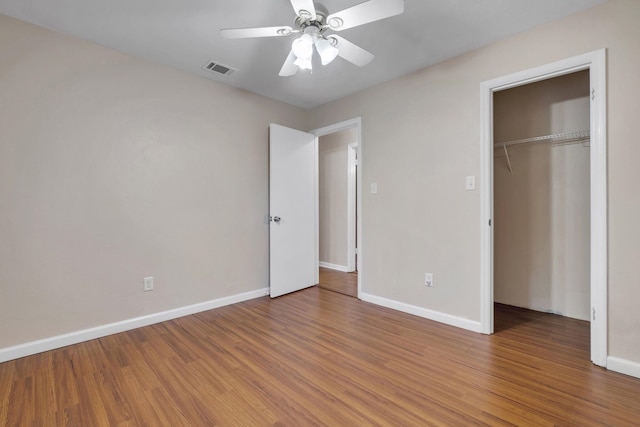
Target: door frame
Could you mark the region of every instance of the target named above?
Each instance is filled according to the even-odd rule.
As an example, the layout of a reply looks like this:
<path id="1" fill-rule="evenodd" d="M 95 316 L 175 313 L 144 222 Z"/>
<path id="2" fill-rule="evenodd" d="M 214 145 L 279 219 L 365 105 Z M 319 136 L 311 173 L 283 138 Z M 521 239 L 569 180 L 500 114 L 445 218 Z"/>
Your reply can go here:
<path id="1" fill-rule="evenodd" d="M 357 270 L 356 260 L 357 246 L 357 206 L 356 198 L 358 193 L 357 191 L 358 149 L 358 142 L 353 142 L 348 145 L 347 152 L 347 243 L 347 272 L 353 272 Z"/>
<path id="2" fill-rule="evenodd" d="M 357 176 L 357 198 L 356 203 L 358 215 L 356 223 L 358 256 L 357 259 L 358 281 L 357 286 L 357 296 L 360 300 L 363 280 L 362 259 L 363 259 L 362 240 L 362 193 L 361 189 L 363 165 L 362 148 L 362 140 L 361 135 L 362 131 L 361 118 L 357 117 L 310 131 L 310 132 L 316 136 L 316 203 L 316 221 L 315 228 L 317 252 L 316 264 L 319 266 L 319 201 L 318 203 L 319 188 L 318 141 L 320 137 L 344 130 L 355 129 L 357 149 L 356 149 L 358 161 Z M 319 282 L 319 269 L 317 274 L 316 281 Z"/>
<path id="3" fill-rule="evenodd" d="M 494 239 L 492 226 L 494 197 L 493 122 L 493 93 L 499 91 L 588 69 L 590 74 L 590 94 L 591 98 L 590 117 L 591 150 L 590 157 L 590 211 L 591 215 L 590 234 L 591 359 L 594 364 L 605 367 L 607 363 L 608 341 L 607 319 L 608 266 L 607 157 L 606 48 L 483 82 L 480 87 L 481 111 L 481 178 L 483 183 L 481 192 L 481 332 L 487 334 L 494 333 Z"/>

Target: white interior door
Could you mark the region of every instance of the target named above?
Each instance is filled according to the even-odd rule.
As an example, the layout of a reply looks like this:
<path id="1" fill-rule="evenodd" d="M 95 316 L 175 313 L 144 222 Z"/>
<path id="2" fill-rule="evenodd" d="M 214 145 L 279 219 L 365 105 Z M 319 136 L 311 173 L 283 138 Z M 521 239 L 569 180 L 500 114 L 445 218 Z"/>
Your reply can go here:
<path id="1" fill-rule="evenodd" d="M 316 135 L 288 128 L 275 124 L 271 124 L 269 137 L 270 169 L 269 193 L 270 227 L 270 294 L 271 298 L 316 285 L 317 261 L 316 226 Z"/>

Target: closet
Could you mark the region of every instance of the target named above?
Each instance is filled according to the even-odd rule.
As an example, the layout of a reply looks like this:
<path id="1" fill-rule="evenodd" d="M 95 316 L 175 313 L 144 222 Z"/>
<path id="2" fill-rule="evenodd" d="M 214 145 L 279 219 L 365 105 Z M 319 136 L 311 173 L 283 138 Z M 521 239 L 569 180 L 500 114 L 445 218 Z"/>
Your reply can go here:
<path id="1" fill-rule="evenodd" d="M 590 294 L 590 162 L 589 125 L 590 121 L 589 70 L 570 74 L 498 92 L 494 96 L 494 302 L 585 320 L 589 320 Z"/>

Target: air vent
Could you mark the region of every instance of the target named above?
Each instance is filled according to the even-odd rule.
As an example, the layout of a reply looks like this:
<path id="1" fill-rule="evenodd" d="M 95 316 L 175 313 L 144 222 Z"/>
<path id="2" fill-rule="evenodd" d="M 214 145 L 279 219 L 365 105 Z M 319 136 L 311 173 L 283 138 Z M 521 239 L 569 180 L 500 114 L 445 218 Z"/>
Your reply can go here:
<path id="1" fill-rule="evenodd" d="M 203 69 L 219 75 L 229 76 L 238 70 L 229 66 L 219 63 L 211 61 L 203 66 Z"/>

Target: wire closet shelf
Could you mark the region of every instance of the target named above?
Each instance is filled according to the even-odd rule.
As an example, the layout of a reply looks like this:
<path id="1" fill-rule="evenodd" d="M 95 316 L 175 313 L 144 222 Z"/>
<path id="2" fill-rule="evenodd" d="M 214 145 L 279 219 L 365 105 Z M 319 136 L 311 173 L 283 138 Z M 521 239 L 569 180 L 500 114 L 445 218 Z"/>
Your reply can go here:
<path id="1" fill-rule="evenodd" d="M 494 144 L 495 150 L 503 147 L 508 166 L 509 172 L 512 172 L 512 168 L 508 152 L 506 147 L 524 144 L 533 143 L 549 142 L 553 145 L 561 145 L 585 142 L 590 140 L 590 130 L 579 131 L 569 132 L 547 135 L 515 140 L 500 142 Z"/>
<path id="2" fill-rule="evenodd" d="M 499 148 L 528 143 L 539 142 L 565 143 L 582 142 L 590 138 L 590 130 L 579 131 L 569 132 L 547 135 L 515 140 L 500 142 L 494 144 L 494 148 Z"/>

